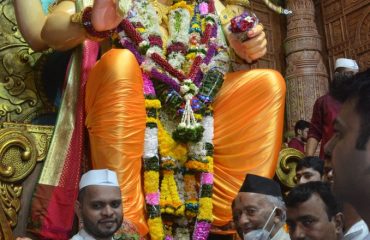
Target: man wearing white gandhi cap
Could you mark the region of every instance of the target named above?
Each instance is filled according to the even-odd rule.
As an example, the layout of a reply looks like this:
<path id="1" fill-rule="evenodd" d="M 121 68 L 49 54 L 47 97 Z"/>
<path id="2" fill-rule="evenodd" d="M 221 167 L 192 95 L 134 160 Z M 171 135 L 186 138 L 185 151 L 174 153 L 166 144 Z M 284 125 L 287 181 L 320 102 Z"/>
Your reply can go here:
<path id="1" fill-rule="evenodd" d="M 339 58 L 336 60 L 335 67 L 335 72 L 339 71 L 341 67 L 342 68 L 347 68 L 350 72 L 351 70 L 355 73 L 357 73 L 359 69 L 359 68 L 356 61 L 352 59 L 343 58 Z"/>
<path id="2" fill-rule="evenodd" d="M 341 105 L 338 101 L 331 97 L 330 93 L 328 93 L 323 96 L 317 99 L 314 105 L 312 115 L 311 121 L 311 125 L 309 129 L 307 142 L 306 147 L 306 156 L 314 156 L 318 145 L 321 140 L 320 157 L 322 159 L 324 159 L 324 146 L 333 134 L 333 129 L 332 124 L 338 113 Z M 350 78 L 359 71 L 359 67 L 355 60 L 346 58 L 337 58 L 335 65 L 335 70 L 333 79 L 330 83 L 329 88 L 329 92 L 335 93 L 336 89 L 341 85 L 344 79 Z"/>
<path id="3" fill-rule="evenodd" d="M 75 212 L 81 222 L 82 220 L 83 228 L 78 233 L 72 237 L 72 240 L 91 240 L 95 239 L 100 240 L 111 240 L 114 234 L 120 227 L 123 220 L 121 194 L 116 173 L 106 169 L 102 169 L 98 170 L 91 170 L 85 173 L 81 178 L 79 186 L 79 194 L 75 206 Z"/>

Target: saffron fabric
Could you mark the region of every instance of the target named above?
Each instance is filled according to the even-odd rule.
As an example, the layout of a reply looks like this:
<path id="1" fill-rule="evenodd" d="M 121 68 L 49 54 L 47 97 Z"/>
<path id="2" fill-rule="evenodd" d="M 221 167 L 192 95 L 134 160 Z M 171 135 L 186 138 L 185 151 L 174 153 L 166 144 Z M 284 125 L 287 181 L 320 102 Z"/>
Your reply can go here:
<path id="1" fill-rule="evenodd" d="M 314 138 L 321 143 L 320 152 L 320 158 L 324 160 L 324 148 L 325 144 L 329 141 L 333 134 L 333 122 L 337 116 L 339 112 L 341 105 L 340 103 L 328 94 L 326 94 L 316 100 L 314 105 L 312 114 L 311 123 L 308 134 L 308 138 Z"/>
<path id="2" fill-rule="evenodd" d="M 244 180 L 247 173 L 251 173 L 257 175 L 272 178 L 274 175 L 277 163 L 278 154 L 281 148 L 284 116 L 285 94 L 285 83 L 280 73 L 273 70 L 265 69 L 255 69 L 257 70 L 242 71 L 226 74 L 224 83 L 218 95 L 214 104 L 214 110 L 215 126 L 214 145 L 215 149 L 214 156 L 214 167 L 215 179 L 213 200 L 214 206 L 213 210 L 214 220 L 213 224 L 219 226 L 227 224 L 231 219 L 231 204 Z"/>
<path id="3" fill-rule="evenodd" d="M 215 181 L 213 201 L 214 205 L 213 213 L 216 225 L 225 225 L 231 220 L 231 203 L 238 191 L 247 173 L 251 173 L 271 178 L 274 174 L 278 155 L 282 141 L 283 122 L 284 116 L 285 84 L 281 75 L 276 71 L 264 69 L 243 71 L 226 74 L 224 83 L 214 103 L 215 133 L 214 143 L 215 147 L 214 161 Z M 91 151 L 91 156 L 94 168 L 108 168 L 117 172 L 122 192 L 124 216 L 135 224 L 142 235 L 148 232 L 145 220 L 144 207 L 144 199 L 141 176 L 141 170 L 145 124 L 146 118 L 141 71 L 137 62 L 132 53 L 127 50 L 119 49 L 112 49 L 103 55 L 91 72 L 88 80 L 86 92 L 86 125 L 89 131 Z"/>
<path id="4" fill-rule="evenodd" d="M 145 235 L 148 231 L 144 211 L 144 204 L 145 204 L 141 179 L 141 170 L 142 162 L 141 158 L 143 151 L 144 134 L 146 123 L 146 118 L 145 105 L 143 91 L 143 82 L 140 68 L 133 54 L 127 50 L 112 49 L 102 56 L 90 73 L 86 87 L 86 124 L 89 134 L 91 159 L 93 169 L 99 169 L 106 168 L 116 172 L 122 195 L 124 217 L 134 223 L 137 227 L 141 235 Z"/>

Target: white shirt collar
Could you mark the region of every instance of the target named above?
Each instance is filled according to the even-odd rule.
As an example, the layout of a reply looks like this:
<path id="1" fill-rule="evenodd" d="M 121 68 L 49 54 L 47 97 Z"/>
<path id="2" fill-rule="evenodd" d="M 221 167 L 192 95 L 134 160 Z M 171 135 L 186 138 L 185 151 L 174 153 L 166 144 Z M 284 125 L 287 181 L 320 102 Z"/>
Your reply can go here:
<path id="1" fill-rule="evenodd" d="M 73 236 L 72 240 L 96 240 L 95 238 L 90 235 L 83 229 L 82 229 L 74 236 Z M 113 240 L 113 238 L 111 239 Z"/>

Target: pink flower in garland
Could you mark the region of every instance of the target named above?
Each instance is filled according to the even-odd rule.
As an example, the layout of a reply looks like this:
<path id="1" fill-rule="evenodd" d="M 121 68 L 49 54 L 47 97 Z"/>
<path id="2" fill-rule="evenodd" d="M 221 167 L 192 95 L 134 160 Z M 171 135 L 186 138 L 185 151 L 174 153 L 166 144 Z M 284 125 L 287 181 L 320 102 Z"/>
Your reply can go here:
<path id="1" fill-rule="evenodd" d="M 201 15 L 205 15 L 208 14 L 208 3 L 204 2 L 203 2 L 199 4 L 199 10 Z"/>
<path id="2" fill-rule="evenodd" d="M 156 193 L 150 193 L 146 194 L 146 198 L 145 196 L 147 204 L 154 205 L 159 205 L 160 199 L 160 193 L 158 192 Z"/>
<path id="3" fill-rule="evenodd" d="M 143 78 L 144 88 L 144 94 L 147 95 L 153 95 L 154 97 L 155 93 L 154 87 L 152 82 L 146 74 L 142 74 Z"/>
<path id="4" fill-rule="evenodd" d="M 213 174 L 211 173 L 203 173 L 202 175 L 201 184 L 205 184 L 209 185 L 213 184 Z"/>

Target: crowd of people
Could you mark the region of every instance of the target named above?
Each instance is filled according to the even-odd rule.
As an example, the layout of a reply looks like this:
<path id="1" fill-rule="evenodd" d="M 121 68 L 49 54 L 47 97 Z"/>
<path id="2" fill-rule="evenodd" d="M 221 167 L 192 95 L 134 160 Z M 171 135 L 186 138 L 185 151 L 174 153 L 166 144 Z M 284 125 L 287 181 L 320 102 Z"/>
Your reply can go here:
<path id="1" fill-rule="evenodd" d="M 368 120 L 370 116 L 370 70 L 359 73 L 345 80 L 342 85 L 333 96 L 343 105 L 334 121 L 334 134 L 329 140 L 324 148 L 327 164 L 317 156 L 307 156 L 298 163 L 296 170 L 297 186 L 290 190 L 286 196 L 282 193 L 279 184 L 272 179 L 248 173 L 243 183 L 231 206 L 234 224 L 239 238 L 245 240 L 260 239 L 284 240 L 288 239 L 333 240 L 366 240 L 370 239 L 368 227 L 369 221 L 369 208 L 370 194 L 363 186 L 370 182 L 369 168 L 370 164 L 370 127 Z M 119 186 L 115 173 L 109 170 L 92 170 L 82 175 L 79 195 L 75 210 L 78 217 L 83 222 L 80 232 L 71 239 L 111 239 L 122 223 L 121 204 Z"/>
<path id="2" fill-rule="evenodd" d="M 354 162 L 355 156 L 345 155 L 345 157 L 338 155 L 343 149 L 343 153 L 350 148 L 358 148 L 358 141 L 362 138 L 368 139 L 369 132 L 366 128 L 368 124 L 366 118 L 370 109 L 366 107 L 363 98 L 368 98 L 369 94 L 364 92 L 369 88 L 369 70 L 358 74 L 359 68 L 355 60 L 343 58 L 338 58 L 336 62 L 334 75 L 329 87 L 329 92 L 315 101 L 311 121 L 299 120 L 295 126 L 296 137 L 288 142 L 288 147 L 295 148 L 307 156 L 298 162 L 296 169 L 296 179 L 298 185 L 304 185 L 308 182 L 317 181 L 328 185 L 327 191 L 332 191 L 334 200 L 324 200 L 326 210 L 330 219 L 334 216 L 340 220 L 340 228 L 341 232 L 337 232 L 337 238 L 327 237 L 321 239 L 369 239 L 365 213 L 360 211 L 365 211 L 362 201 L 358 201 L 354 197 L 359 189 L 355 187 L 360 185 L 366 178 L 366 174 L 362 170 L 363 175 L 356 177 L 361 172 L 353 171 L 352 166 L 362 168 L 366 167 L 365 158 L 363 163 Z M 287 207 L 292 206 L 292 196 L 303 190 L 307 193 L 309 186 L 305 188 L 300 186 L 290 192 L 287 199 Z M 355 112 L 359 118 L 355 129 L 349 121 L 348 108 L 349 102 L 351 102 L 351 115 Z M 351 181 L 353 188 L 350 194 L 342 195 L 343 188 L 348 190 L 350 185 L 348 174 L 359 181 Z M 296 233 L 295 238 L 291 235 L 291 239 L 299 239 L 299 233 L 303 236 L 307 234 L 303 231 Z M 357 138 L 353 135 L 350 141 L 348 136 L 351 131 L 357 131 Z M 321 145 L 319 156 L 316 156 L 316 149 L 319 144 Z M 365 150 L 363 141 L 361 150 Z M 316 189 L 316 191 L 320 196 L 324 196 Z M 287 224 L 291 225 L 289 218 Z M 309 237 L 308 239 L 320 239 Z M 340 217 L 335 216 L 338 212 Z M 344 138 L 346 143 L 342 142 Z M 340 141 L 341 145 L 337 146 Z M 335 148 L 335 156 L 333 153 Z M 332 208 L 332 212 L 328 211 Z M 339 220 L 335 222 L 339 224 Z"/>
<path id="3" fill-rule="evenodd" d="M 243 183 L 231 206 L 235 228 L 240 239 L 260 239 L 284 240 L 288 239 L 333 240 L 366 240 L 370 239 L 368 227 L 370 223 L 369 207 L 370 193 L 365 187 L 370 181 L 369 169 L 370 165 L 370 127 L 369 123 L 370 113 L 370 69 L 347 79 L 334 97 L 343 104 L 334 122 L 334 134 L 324 147 L 327 165 L 318 157 L 307 156 L 300 161 L 296 168 L 297 186 L 290 190 L 286 196 L 281 192 L 280 185 L 272 179 L 248 173 Z M 75 240 L 86 239 L 112 239 L 115 234 L 127 234 L 129 230 L 122 230 L 122 209 L 121 194 L 116 173 L 106 169 L 89 171 L 82 176 L 79 186 L 78 198 L 75 204 L 75 212 L 80 222 L 80 231 L 71 239 Z M 324 167 L 331 168 L 324 171 Z M 130 231 L 135 232 L 133 226 Z"/>
<path id="4" fill-rule="evenodd" d="M 63 199 L 64 194 L 78 185 L 78 196 L 73 208 L 79 221 L 78 230 L 71 240 L 94 239 L 104 240 L 117 239 L 139 239 L 150 233 L 152 239 L 174 239 L 163 235 L 163 231 L 171 232 L 171 223 L 163 228 L 159 204 L 159 183 L 168 181 L 168 189 L 175 184 L 175 176 L 169 177 L 169 173 L 174 174 L 172 161 L 189 158 L 197 166 L 207 166 L 191 169 L 190 163 L 183 169 L 202 172 L 199 183 L 194 176 L 194 188 L 200 188 L 199 193 L 207 212 L 194 207 L 196 222 L 192 229 L 183 229 L 187 235 L 192 231 L 196 239 L 206 239 L 212 221 L 212 201 L 217 198 L 213 212 L 218 214 L 215 221 L 222 222 L 229 217 L 225 212 L 232 212 L 232 224 L 241 240 L 286 240 L 290 239 L 333 240 L 370 240 L 368 227 L 370 223 L 370 191 L 363 187 L 370 183 L 370 69 L 361 73 L 355 60 L 342 58 L 337 59 L 329 93 L 319 98 L 315 103 L 311 121 L 299 120 L 294 127 L 295 137 L 289 141 L 288 147 L 294 148 L 307 155 L 298 164 L 296 170 L 297 185 L 286 195 L 272 178 L 281 140 L 285 87 L 283 79 L 279 73 L 269 70 L 233 71 L 223 68 L 229 64 L 228 52 L 231 48 L 248 63 L 258 59 L 266 53 L 266 38 L 262 24 L 257 24 L 247 32 L 246 42 L 236 38 L 216 15 L 221 15 L 229 21 L 227 9 L 218 1 L 198 1 L 196 12 L 198 19 L 189 17 L 194 9 L 185 2 L 173 4 L 163 1 L 162 9 L 176 10 L 170 21 L 179 21 L 173 25 L 195 34 L 189 37 L 189 50 L 195 44 L 195 52 L 206 45 L 204 52 L 195 53 L 188 77 L 176 70 L 183 44 L 171 26 L 166 26 L 167 36 L 174 42 L 165 50 L 176 52 L 167 63 L 161 52 L 164 39 L 155 34 L 163 30 L 161 25 L 168 22 L 167 15 L 158 20 L 151 15 L 154 11 L 146 1 L 137 1 L 131 6 L 119 6 L 120 14 L 116 7 L 124 1 L 95 1 L 93 7 L 86 5 L 76 11 L 75 1 L 60 0 L 52 14 L 45 16 L 40 11 L 29 12 L 26 2 L 15 1 L 17 17 L 26 40 L 36 49 L 55 48 L 63 51 L 88 42 L 83 50 L 92 49 L 97 58 L 99 52 L 97 46 L 86 40 L 100 40 L 119 35 L 122 49 L 112 49 L 103 54 L 97 64 L 88 57 L 80 59 L 83 63 L 80 86 L 72 84 L 76 79 L 70 69 L 67 87 L 71 92 L 64 94 L 59 123 L 74 122 L 81 125 L 79 134 L 72 123 L 71 128 L 56 127 L 53 143 L 65 143 L 61 157 L 61 145 L 47 156 L 50 161 L 60 160 L 61 171 L 58 175 L 72 179 L 68 191 L 52 191 L 50 199 Z M 189 154 L 178 144 L 165 155 L 163 149 L 167 147 L 158 141 L 167 137 L 157 115 L 161 102 L 156 99 L 150 78 L 163 80 L 169 87 L 166 103 L 181 99 L 183 115 L 182 123 L 192 131 L 191 137 L 195 135 L 194 128 L 205 130 L 205 137 L 198 141 L 201 147 L 189 144 Z M 79 178 L 79 170 L 71 173 L 71 169 L 80 169 L 82 163 L 74 160 L 69 154 L 75 142 L 82 143 L 84 122 L 88 130 L 93 170 L 88 171 Z M 204 80 L 226 80 L 215 103 L 211 107 L 213 92 L 198 96 L 197 75 L 204 76 Z M 54 229 L 53 222 L 43 208 L 38 230 L 65 236 L 69 229 L 61 224 Z M 52 171 L 47 160 L 37 191 L 45 191 L 47 183 L 56 181 L 45 181 L 46 171 Z M 201 39 L 197 34 L 201 31 L 197 21 L 201 18 L 208 24 Z M 200 100 L 208 104 L 199 115 L 194 113 Z M 68 105 L 74 105 L 81 115 L 68 115 Z M 68 98 L 85 87 L 86 91 L 73 101 Z M 40 23 L 41 29 L 26 18 L 29 16 Z M 79 110 L 81 99 L 86 101 L 85 109 Z M 261 118 L 271 118 L 267 125 L 262 125 Z M 126 213 L 137 222 L 133 223 L 124 218 Z M 322 146 L 318 157 L 315 153 L 320 141 Z M 247 91 L 251 101 L 246 104 L 244 97 Z M 204 119 L 200 128 L 195 118 Z M 180 178 L 190 177 L 180 169 L 177 173 L 184 173 Z M 159 175 L 159 165 L 165 170 L 163 175 Z M 212 187 L 218 195 L 212 199 Z M 213 127 L 213 113 L 218 116 Z M 58 190 L 62 181 L 52 186 Z M 129 8 L 131 15 L 123 20 Z M 222 34 L 222 27 L 225 32 L 228 44 Z M 261 131 L 251 131 L 258 126 Z M 215 84 L 209 88 L 221 88 Z M 252 120 L 252 115 L 261 117 Z M 250 134 L 255 138 L 245 139 Z M 142 175 L 146 179 L 142 185 Z M 240 186 L 240 176 L 244 180 Z M 214 157 L 214 145 L 217 151 Z M 149 212 L 147 220 L 145 211 Z M 163 161 L 159 161 L 159 153 Z"/>
<path id="5" fill-rule="evenodd" d="M 294 127 L 295 135 L 287 144 L 288 147 L 296 149 L 308 156 L 314 156 L 319 145 L 320 145 L 319 157 L 324 160 L 324 146 L 333 134 L 333 129 L 332 124 L 339 112 L 341 104 L 338 100 L 333 97 L 342 86 L 346 79 L 350 78 L 359 71 L 358 63 L 355 60 L 346 58 L 338 58 L 335 63 L 335 67 L 333 77 L 329 84 L 329 92 L 317 99 L 314 104 L 310 121 L 302 120 L 297 121 Z"/>
<path id="6" fill-rule="evenodd" d="M 370 126 L 368 120 L 370 116 L 370 69 L 347 79 L 334 97 L 343 104 L 334 122 L 334 134 L 327 143 L 325 147 L 325 160 L 330 162 L 325 167 L 333 166 L 328 171 L 324 171 L 324 163 L 319 157 L 304 157 L 297 166 L 297 186 L 290 190 L 286 197 L 282 192 L 279 184 L 271 179 L 248 173 L 243 183 L 231 206 L 234 224 L 238 235 L 241 239 L 302 240 L 306 239 L 315 240 L 366 240 L 370 239 L 368 227 L 370 223 L 369 212 L 370 192 L 365 188 L 370 181 L 369 167 L 370 163 Z M 108 170 L 92 170 L 84 175 L 81 180 L 79 197 L 76 206 L 76 213 L 84 222 L 83 227 L 73 239 L 90 239 L 77 237 L 90 235 L 94 239 L 110 239 L 118 228 L 122 220 L 120 194 L 115 173 Z M 326 175 L 332 175 L 334 169 L 334 179 Z"/>

